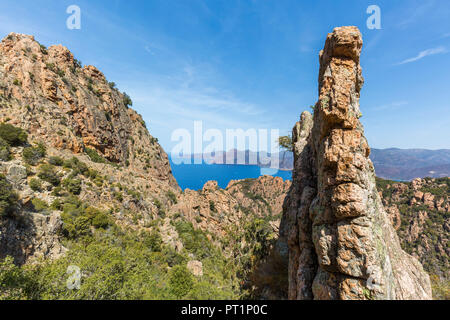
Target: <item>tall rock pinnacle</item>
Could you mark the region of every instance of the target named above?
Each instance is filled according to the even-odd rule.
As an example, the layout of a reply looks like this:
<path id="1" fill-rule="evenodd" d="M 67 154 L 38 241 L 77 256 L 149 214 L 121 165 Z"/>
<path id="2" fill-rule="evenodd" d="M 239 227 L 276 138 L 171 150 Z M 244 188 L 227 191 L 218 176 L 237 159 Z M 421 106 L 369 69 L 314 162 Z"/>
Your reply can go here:
<path id="1" fill-rule="evenodd" d="M 402 250 L 396 233 L 384 209 L 376 188 L 374 167 L 369 158 L 370 150 L 359 119 L 361 115 L 359 104 L 360 91 L 364 82 L 359 61 L 362 45 L 362 37 L 357 27 L 340 27 L 334 29 L 327 37 L 324 49 L 320 52 L 319 99 L 314 108 L 314 116 L 305 111 L 293 129 L 294 160 L 293 184 L 284 204 L 284 215 L 280 229 L 281 237 L 287 241 L 289 250 L 289 299 L 431 299 L 430 279 L 417 260 Z"/>

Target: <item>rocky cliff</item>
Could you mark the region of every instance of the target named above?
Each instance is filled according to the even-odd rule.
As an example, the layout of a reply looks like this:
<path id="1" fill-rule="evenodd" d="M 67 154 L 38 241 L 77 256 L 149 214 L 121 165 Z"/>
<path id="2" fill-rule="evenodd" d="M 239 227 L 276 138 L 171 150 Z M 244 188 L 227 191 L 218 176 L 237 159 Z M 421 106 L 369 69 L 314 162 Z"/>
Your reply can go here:
<path id="1" fill-rule="evenodd" d="M 0 258 L 11 254 L 17 263 L 23 263 L 32 258 L 52 258 L 61 256 L 65 251 L 59 240 L 63 225 L 58 208 L 50 205 L 72 194 L 68 189 L 79 186 L 75 194 L 86 203 L 109 211 L 119 224 L 130 226 L 143 226 L 159 214 L 155 199 L 161 202 L 167 202 L 169 192 L 179 193 L 180 189 L 172 174 L 167 155 L 154 137 L 150 135 L 141 116 L 130 108 L 131 98 L 119 91 L 112 82 L 108 82 L 103 74 L 93 66 L 82 66 L 67 48 L 60 45 L 47 48 L 36 41 L 33 36 L 11 33 L 0 44 L 0 121 L 2 128 L 0 166 L 1 172 L 16 194 L 17 204 L 10 214 L 0 217 Z M 21 130 L 27 138 L 19 143 L 8 143 L 3 139 L 14 134 L 15 130 Z M 39 210 L 32 204 L 41 201 Z M 141 219 L 136 223 L 135 217 L 138 213 Z"/>
<path id="2" fill-rule="evenodd" d="M 359 106 L 360 91 L 364 82 L 359 61 L 363 42 L 359 30 L 355 27 L 339 27 L 327 36 L 324 49 L 320 52 L 319 99 L 314 108 L 314 116 L 305 111 L 293 129 L 294 155 L 293 184 L 284 204 L 284 214 L 280 232 L 281 237 L 287 241 L 289 249 L 289 299 L 431 299 L 430 280 L 419 262 L 401 249 L 399 240 L 384 208 L 376 188 L 374 169 L 369 157 L 370 150 L 360 122 L 361 112 Z"/>
<path id="3" fill-rule="evenodd" d="M 82 66 L 67 48 L 61 45 L 52 46 L 47 49 L 36 41 L 33 36 L 11 33 L 0 43 L 0 120 L 24 128 L 34 142 L 44 142 L 49 147 L 70 151 L 76 155 L 94 151 L 110 162 L 123 165 L 143 178 L 148 179 L 167 181 L 170 186 L 177 187 L 176 182 L 171 173 L 168 157 L 155 138 L 150 135 L 141 116 L 128 107 L 132 103 L 129 97 L 116 89 L 114 83 L 108 82 L 102 72 L 93 66 Z"/>

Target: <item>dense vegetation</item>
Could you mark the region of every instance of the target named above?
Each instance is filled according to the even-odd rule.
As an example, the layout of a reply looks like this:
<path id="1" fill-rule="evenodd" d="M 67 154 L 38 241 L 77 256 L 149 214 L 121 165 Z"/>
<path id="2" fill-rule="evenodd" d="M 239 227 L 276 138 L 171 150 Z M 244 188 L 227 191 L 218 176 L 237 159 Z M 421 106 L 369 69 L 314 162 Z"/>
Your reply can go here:
<path id="1" fill-rule="evenodd" d="M 185 299 L 234 299 L 239 298 L 238 284 L 232 273 L 233 267 L 228 267 L 230 263 L 219 251 L 201 239 L 205 239 L 201 232 L 193 230 L 185 221 L 178 221 L 179 228 L 183 228 L 183 239 L 188 247 L 180 253 L 161 243 L 161 237 L 154 233 L 127 231 L 123 230 L 109 220 L 107 214 L 91 207 L 84 209 L 71 203 L 66 207 L 78 212 L 64 214 L 66 245 L 69 250 L 66 256 L 54 261 L 43 261 L 37 264 L 20 267 L 14 265 L 12 259 L 8 258 L 0 263 L 0 298 L 5 299 Z M 195 278 L 185 266 L 193 254 L 199 254 L 203 263 L 203 276 Z M 69 290 L 67 284 L 69 277 L 67 271 L 69 266 L 79 267 L 81 271 L 81 283 L 79 289 Z"/>

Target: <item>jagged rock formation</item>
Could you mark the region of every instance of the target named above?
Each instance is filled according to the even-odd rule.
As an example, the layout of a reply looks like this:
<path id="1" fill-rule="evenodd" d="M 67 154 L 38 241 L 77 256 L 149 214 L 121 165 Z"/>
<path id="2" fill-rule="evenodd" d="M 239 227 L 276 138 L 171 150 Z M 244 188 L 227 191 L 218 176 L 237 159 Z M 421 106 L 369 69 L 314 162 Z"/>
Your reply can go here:
<path id="1" fill-rule="evenodd" d="M 370 150 L 359 119 L 361 115 L 359 104 L 360 91 L 364 82 L 359 61 L 362 44 L 361 34 L 356 27 L 339 27 L 328 35 L 324 49 L 320 52 L 319 99 L 315 107 L 314 116 L 305 111 L 293 131 L 293 141 L 295 145 L 293 183 L 284 205 L 284 214 L 280 232 L 281 238 L 287 241 L 289 249 L 289 299 L 431 299 L 430 281 L 419 262 L 401 249 L 398 237 L 384 209 L 376 188 L 374 168 L 369 158 Z"/>
<path id="2" fill-rule="evenodd" d="M 291 184 L 291 181 L 283 181 L 281 177 L 262 176 L 256 179 L 236 180 L 232 180 L 225 189 L 219 188 L 216 181 L 208 181 L 201 190 L 195 191 L 187 189 L 178 197 L 177 203 L 170 207 L 171 214 L 181 213 L 198 228 L 213 234 L 219 238 L 225 236 L 231 227 L 243 227 L 245 221 L 249 219 L 272 217 L 271 225 L 274 231 L 278 231 L 282 209 L 281 204 Z"/>
<path id="3" fill-rule="evenodd" d="M 52 46 L 47 49 L 36 41 L 33 36 L 11 33 L 0 43 L 0 120 L 21 127 L 26 130 L 33 139 L 55 148 L 69 150 L 76 154 L 81 154 L 88 148 L 93 149 L 108 160 L 115 163 L 126 164 L 136 173 L 147 179 L 166 180 L 172 187 L 178 187 L 171 173 L 168 157 L 155 138 L 150 135 L 141 116 L 128 107 L 129 102 L 127 96 L 119 92 L 112 83 L 108 82 L 102 72 L 93 66 L 82 66 L 67 48 L 61 45 Z"/>
<path id="4" fill-rule="evenodd" d="M 48 162 L 50 156 L 57 156 L 67 161 L 74 156 L 97 175 L 97 180 L 59 165 L 53 169 L 61 181 L 74 178 L 80 182 L 81 191 L 79 197 L 86 203 L 111 212 L 118 225 L 134 228 L 143 228 L 159 215 L 155 199 L 162 203 L 167 202 L 167 192 L 179 193 L 180 189 L 172 173 L 167 155 L 154 137 L 150 135 L 141 116 L 128 106 L 132 103 L 127 96 L 118 91 L 113 83 L 108 82 L 103 74 L 93 66 L 82 66 L 67 48 L 59 45 L 46 48 L 38 43 L 33 36 L 11 33 L 0 42 L 0 121 L 23 129 L 28 135 L 28 144 L 11 148 L 11 159 L 2 158 L 0 162 L 0 174 L 4 174 L 18 196 L 18 204 L 13 216 L 0 217 L 0 259 L 9 254 L 14 257 L 16 263 L 21 264 L 42 256 L 48 258 L 58 257 L 66 251 L 60 242 L 61 220 L 57 211 L 50 208 L 45 209 L 43 214 L 37 212 L 31 203 L 33 199 L 38 199 L 49 206 L 56 200 L 62 200 L 62 195 L 54 194 L 52 185 L 44 182 L 42 190 L 31 190 L 29 181 L 36 179 L 42 163 Z M 24 148 L 39 144 L 45 145 L 47 157 L 34 165 L 27 164 L 23 156 Z"/>

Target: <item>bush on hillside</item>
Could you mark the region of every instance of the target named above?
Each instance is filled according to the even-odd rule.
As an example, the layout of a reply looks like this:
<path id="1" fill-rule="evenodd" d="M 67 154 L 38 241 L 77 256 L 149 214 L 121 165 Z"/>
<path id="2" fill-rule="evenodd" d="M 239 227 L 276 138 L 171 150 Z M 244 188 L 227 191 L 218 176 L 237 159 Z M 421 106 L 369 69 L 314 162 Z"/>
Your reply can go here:
<path id="1" fill-rule="evenodd" d="M 9 144 L 2 138 L 0 138 L 0 161 L 8 161 L 11 159 L 10 148 Z"/>
<path id="2" fill-rule="evenodd" d="M 30 165 L 36 165 L 39 161 L 41 159 L 46 156 L 46 150 L 45 146 L 41 143 L 37 145 L 38 146 L 24 148 L 22 155 L 25 162 Z"/>
<path id="3" fill-rule="evenodd" d="M 188 294 L 194 283 L 193 278 L 186 266 L 182 265 L 178 265 L 173 267 L 170 273 L 170 277 L 169 282 L 171 292 L 179 299 L 183 298 Z"/>
<path id="4" fill-rule="evenodd" d="M 60 157 L 56 156 L 53 156 L 49 158 L 48 163 L 52 165 L 58 166 L 62 166 L 64 164 L 64 160 Z"/>
<path id="5" fill-rule="evenodd" d="M 85 148 L 85 151 L 87 155 L 88 155 L 91 160 L 92 161 L 96 163 L 106 163 L 106 161 L 103 157 L 99 155 L 95 149 L 87 148 Z"/>
<path id="6" fill-rule="evenodd" d="M 36 192 L 37 192 L 41 191 L 42 187 L 42 183 L 40 179 L 36 178 L 32 178 L 29 182 L 29 185 L 32 190 Z"/>
<path id="7" fill-rule="evenodd" d="M 48 182 L 54 186 L 58 186 L 60 183 L 60 178 L 55 171 L 53 166 L 49 164 L 44 164 L 39 167 L 38 177 L 43 180 Z"/>
<path id="8" fill-rule="evenodd" d="M 17 204 L 18 198 L 16 194 L 12 189 L 12 185 L 7 181 L 5 176 L 2 174 L 0 174 L 0 216 L 3 216 L 9 214 L 13 209 L 16 204 Z"/>
<path id="9" fill-rule="evenodd" d="M 6 123 L 0 123 L 0 138 L 1 138 L 7 142 L 10 146 L 18 146 L 22 145 L 27 142 L 27 133 L 22 129 Z"/>
<path id="10" fill-rule="evenodd" d="M 123 102 L 126 107 L 132 106 L 133 104 L 133 103 L 130 97 L 127 93 L 124 92 L 123 95 Z"/>
<path id="11" fill-rule="evenodd" d="M 79 195 L 80 194 L 82 189 L 82 185 L 81 180 L 77 179 L 68 179 L 70 178 L 63 180 L 62 184 L 69 192 L 75 194 L 75 195 Z"/>
<path id="12" fill-rule="evenodd" d="M 36 212 L 42 212 L 48 209 L 49 208 L 48 204 L 44 201 L 38 198 L 34 198 L 32 201 L 33 206 Z"/>

